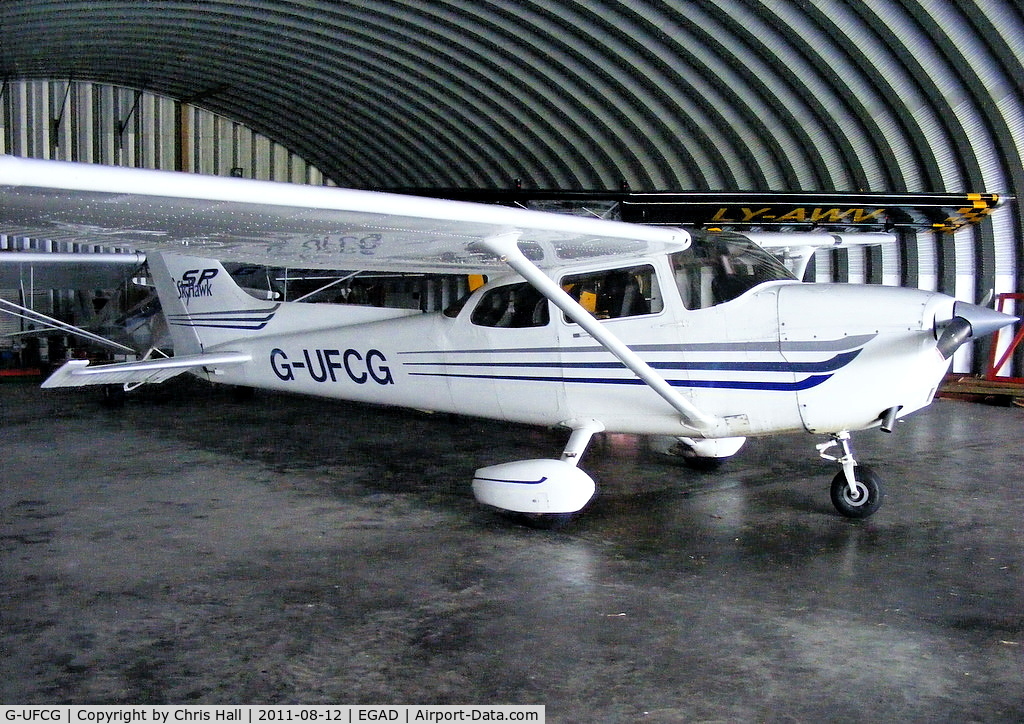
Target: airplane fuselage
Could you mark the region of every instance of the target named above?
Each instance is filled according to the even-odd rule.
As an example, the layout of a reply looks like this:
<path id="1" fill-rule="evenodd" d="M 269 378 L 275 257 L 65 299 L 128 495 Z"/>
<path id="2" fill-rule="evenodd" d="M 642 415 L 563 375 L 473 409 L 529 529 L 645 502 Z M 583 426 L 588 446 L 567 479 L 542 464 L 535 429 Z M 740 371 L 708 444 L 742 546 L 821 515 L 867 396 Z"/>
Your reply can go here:
<path id="1" fill-rule="evenodd" d="M 725 421 L 715 436 L 750 436 L 805 429 L 817 434 L 876 426 L 887 409 L 899 407 L 903 415 L 929 404 L 948 364 L 935 350 L 935 321 L 951 318 L 953 300 L 943 295 L 908 289 L 773 281 L 757 285 L 734 299 L 704 308 L 687 309 L 678 296 L 666 256 L 630 261 L 631 271 L 643 267 L 660 292 L 647 312 L 603 320 L 612 332 L 697 407 Z M 556 425 L 579 419 L 597 419 L 610 431 L 663 435 L 695 435 L 678 414 L 576 324 L 551 306 L 544 321 L 503 327 L 480 310 L 500 289 L 523 284 L 516 276 L 492 280 L 449 314 L 300 303 L 275 304 L 259 334 L 203 348 L 207 352 L 249 352 L 253 362 L 209 375 L 212 381 L 373 403 L 471 415 L 539 425 Z M 608 270 L 577 267 L 555 276 L 580 278 Z"/>

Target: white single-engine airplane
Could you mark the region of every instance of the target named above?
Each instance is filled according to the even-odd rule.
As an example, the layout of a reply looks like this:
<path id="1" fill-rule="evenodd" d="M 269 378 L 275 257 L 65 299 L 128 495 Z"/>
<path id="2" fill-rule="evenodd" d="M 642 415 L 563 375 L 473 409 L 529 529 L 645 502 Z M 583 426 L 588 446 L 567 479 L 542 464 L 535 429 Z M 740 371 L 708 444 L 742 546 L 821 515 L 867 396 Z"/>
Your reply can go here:
<path id="1" fill-rule="evenodd" d="M 684 231 L 487 205 L 320 187 L 3 157 L 0 161 L 0 233 L 64 240 L 74 239 L 144 250 L 173 337 L 174 357 L 98 366 L 69 360 L 43 387 L 159 382 L 185 371 L 216 382 L 566 428 L 571 433 L 560 458 L 510 462 L 476 470 L 472 487 L 479 502 L 507 511 L 558 518 L 584 509 L 596 486 L 578 464 L 593 434 L 603 431 L 678 437 L 697 458 L 723 458 L 736 453 L 746 437 L 803 430 L 830 437 L 817 450 L 841 466 L 830 487 L 833 504 L 846 517 L 867 517 L 883 502 L 879 476 L 853 459 L 849 431 L 878 427 L 890 431 L 897 418 L 929 405 L 957 347 L 1014 321 L 1013 317 L 935 293 L 904 288 L 801 283 L 770 254 L 737 234 L 692 235 Z M 283 302 L 256 298 L 234 283 L 221 261 L 243 261 L 290 267 L 487 275 L 488 282 L 442 313 L 348 305 Z"/>

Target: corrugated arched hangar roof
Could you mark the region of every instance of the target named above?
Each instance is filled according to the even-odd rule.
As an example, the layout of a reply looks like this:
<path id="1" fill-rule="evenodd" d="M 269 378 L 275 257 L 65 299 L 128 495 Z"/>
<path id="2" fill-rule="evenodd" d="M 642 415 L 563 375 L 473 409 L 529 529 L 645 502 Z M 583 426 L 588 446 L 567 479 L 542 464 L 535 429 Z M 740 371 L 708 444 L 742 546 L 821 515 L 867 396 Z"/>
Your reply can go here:
<path id="1" fill-rule="evenodd" d="M 982 191 L 1016 195 L 1024 190 L 1024 10 L 1018 0 L 682 0 L 499 2 L 424 0 L 341 2 L 328 0 L 172 1 L 12 0 L 0 4 L 0 74 L 7 79 L 41 78 L 87 80 L 133 87 L 184 99 L 246 124 L 302 156 L 339 185 L 380 188 L 417 187 L 507 188 L 517 178 L 525 188 L 671 190 L 871 191 Z M 986 285 L 1020 288 L 1022 221 L 1013 203 L 953 242 L 935 242 L 934 263 L 939 288 L 953 286 L 968 268 L 978 297 Z M 918 265 L 918 250 L 910 249 L 903 264 Z"/>

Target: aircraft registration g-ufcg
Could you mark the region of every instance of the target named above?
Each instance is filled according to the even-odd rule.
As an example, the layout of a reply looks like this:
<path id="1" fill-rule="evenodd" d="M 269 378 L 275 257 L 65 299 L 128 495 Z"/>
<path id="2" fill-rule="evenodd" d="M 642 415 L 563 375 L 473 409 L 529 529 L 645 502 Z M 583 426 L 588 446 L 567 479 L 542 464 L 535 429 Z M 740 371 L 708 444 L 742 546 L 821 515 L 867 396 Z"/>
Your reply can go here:
<path id="1" fill-rule="evenodd" d="M 2 157 L 0 161 L 0 232 L 29 237 L 76 240 L 144 251 L 173 341 L 173 357 L 103 365 L 68 360 L 43 387 L 160 382 L 186 371 L 213 382 L 566 428 L 569 439 L 559 458 L 516 461 L 477 469 L 471 486 L 481 504 L 553 520 L 581 511 L 595 494 L 595 482 L 578 465 L 592 436 L 602 431 L 677 437 L 697 459 L 722 459 L 737 452 L 746 437 L 803 431 L 826 437 L 818 453 L 841 466 L 831 485 L 831 499 L 840 514 L 857 518 L 872 515 L 884 498 L 879 476 L 854 459 L 850 431 L 892 427 L 897 419 L 929 405 L 957 348 L 1014 321 L 1012 317 L 935 292 L 880 286 L 801 283 L 776 257 L 738 234 L 712 234 L 466 202 L 188 174 Z M 278 267 L 486 275 L 487 282 L 442 312 L 260 299 L 238 286 L 221 262 L 240 261 Z"/>

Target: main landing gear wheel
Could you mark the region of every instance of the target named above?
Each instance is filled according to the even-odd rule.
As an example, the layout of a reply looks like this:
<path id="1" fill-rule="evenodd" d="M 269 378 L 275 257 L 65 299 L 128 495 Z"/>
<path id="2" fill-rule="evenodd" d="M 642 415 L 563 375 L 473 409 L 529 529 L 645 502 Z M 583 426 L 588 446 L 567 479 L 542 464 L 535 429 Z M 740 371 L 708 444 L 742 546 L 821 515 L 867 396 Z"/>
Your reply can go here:
<path id="1" fill-rule="evenodd" d="M 676 444 L 668 450 L 669 454 L 675 455 L 683 458 L 683 462 L 688 468 L 703 472 L 715 471 L 736 454 L 745 442 L 746 437 L 735 437 L 704 439 L 698 439 L 680 436 L 675 438 Z"/>
<path id="2" fill-rule="evenodd" d="M 515 516 L 520 522 L 530 528 L 538 530 L 559 531 L 567 527 L 576 517 L 577 513 L 520 513 Z"/>
<path id="3" fill-rule="evenodd" d="M 684 456 L 683 463 L 688 469 L 700 472 L 714 472 L 720 469 L 728 458 Z"/>
<path id="4" fill-rule="evenodd" d="M 855 483 L 852 490 L 847 480 L 846 474 L 842 470 L 833 478 L 830 491 L 832 502 L 838 512 L 847 517 L 861 519 L 869 517 L 881 507 L 884 497 L 884 492 L 880 477 L 866 466 L 857 464 L 854 470 Z"/>
<path id="5" fill-rule="evenodd" d="M 603 430 L 604 426 L 598 420 L 568 420 L 573 431 L 560 459 L 543 459 L 523 460 L 480 468 L 474 473 L 473 492 L 478 502 L 498 509 L 531 527 L 556 530 L 568 524 L 594 498 L 596 486 L 592 478 L 576 465 L 593 435 Z"/>

